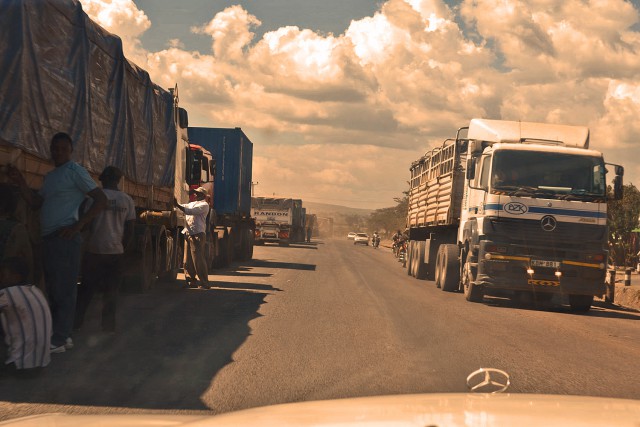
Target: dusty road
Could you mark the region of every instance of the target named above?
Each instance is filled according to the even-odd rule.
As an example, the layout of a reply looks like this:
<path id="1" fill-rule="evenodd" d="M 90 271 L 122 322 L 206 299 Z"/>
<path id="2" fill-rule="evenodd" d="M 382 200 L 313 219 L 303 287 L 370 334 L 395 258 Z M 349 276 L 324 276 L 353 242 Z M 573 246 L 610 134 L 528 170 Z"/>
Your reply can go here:
<path id="1" fill-rule="evenodd" d="M 100 334 L 96 318 L 74 337 L 77 347 L 65 353 L 52 355 L 53 362 L 38 379 L 0 379 L 0 419 L 47 412 L 94 413 L 217 413 L 277 403 L 371 395 L 425 392 L 465 392 L 465 376 L 479 367 L 496 367 L 511 373 L 511 392 L 565 394 L 635 398 L 640 397 L 637 363 L 640 358 L 640 313 L 599 304 L 587 315 L 574 315 L 564 306 L 530 307 L 499 298 L 487 298 L 483 304 L 467 303 L 461 295 L 442 292 L 430 282 L 411 279 L 387 250 L 353 245 L 351 241 L 337 239 L 287 247 L 256 247 L 254 261 L 212 274 L 216 287 L 211 290 L 184 290 L 162 284 L 149 293 L 123 295 L 119 317 L 120 332 L 113 336 Z"/>

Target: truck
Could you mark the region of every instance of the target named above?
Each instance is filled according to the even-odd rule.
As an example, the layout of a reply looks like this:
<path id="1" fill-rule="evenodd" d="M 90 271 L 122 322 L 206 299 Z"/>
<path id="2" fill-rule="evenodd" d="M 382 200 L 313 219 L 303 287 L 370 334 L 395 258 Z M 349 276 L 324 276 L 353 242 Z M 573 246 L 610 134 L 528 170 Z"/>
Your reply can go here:
<path id="1" fill-rule="evenodd" d="M 589 131 L 588 127 L 512 121 L 473 119 L 468 126 L 459 129 L 454 140 L 449 138 L 411 164 L 409 202 L 407 218 L 408 238 L 407 274 L 419 279 L 431 279 L 444 291 L 462 291 L 468 301 L 479 302 L 492 293 L 531 294 L 538 300 L 549 300 L 556 294 L 566 296 L 573 312 L 588 312 L 595 297 L 604 294 L 606 269 L 608 257 L 607 199 L 621 199 L 624 170 L 622 166 L 605 164 L 602 153 L 589 148 Z M 607 191 L 606 173 L 614 171 L 612 191 Z"/>
<path id="2" fill-rule="evenodd" d="M 95 179 L 106 165 L 118 166 L 125 174 L 120 188 L 134 199 L 137 216 L 135 247 L 127 251 L 125 281 L 144 290 L 152 287 L 157 279 L 175 280 L 182 260 L 184 215 L 173 207 L 174 196 L 181 203 L 189 202 L 189 188 L 205 186 L 212 190 L 215 165 L 210 151 L 188 144 L 188 114 L 179 104 L 178 86 L 165 90 L 152 82 L 148 73 L 126 59 L 120 38 L 103 29 L 86 15 L 78 1 L 45 0 L 36 2 L 17 0 L 0 6 L 0 69 L 4 70 L 0 78 L 0 165 L 12 164 L 22 172 L 31 188 L 40 189 L 44 175 L 52 169 L 48 143 L 55 132 L 67 132 L 74 141 L 73 159 L 86 168 Z M 39 231 L 38 215 L 22 205 L 16 215 L 27 225 L 33 245 L 38 247 Z M 218 235 L 215 231 L 214 215 L 210 215 L 207 233 L 207 252 L 211 265 L 220 256 Z M 0 182 L 7 178 L 0 172 Z"/>
<path id="3" fill-rule="evenodd" d="M 245 261 L 252 259 L 254 242 L 255 222 L 251 215 L 251 197 L 253 144 L 240 127 L 232 128 L 188 127 L 189 142 L 211 153 L 213 164 L 213 206 L 215 213 L 215 231 L 218 235 L 222 252 L 219 264 L 224 267 L 235 260 Z"/>
<path id="4" fill-rule="evenodd" d="M 276 243 L 286 246 L 294 242 L 301 241 L 302 237 L 304 222 L 302 217 L 303 213 L 302 208 L 302 200 L 289 198 L 265 197 L 252 197 L 251 202 L 251 216 L 254 218 L 256 226 L 255 231 L 255 243 L 261 245 L 267 242 Z"/>

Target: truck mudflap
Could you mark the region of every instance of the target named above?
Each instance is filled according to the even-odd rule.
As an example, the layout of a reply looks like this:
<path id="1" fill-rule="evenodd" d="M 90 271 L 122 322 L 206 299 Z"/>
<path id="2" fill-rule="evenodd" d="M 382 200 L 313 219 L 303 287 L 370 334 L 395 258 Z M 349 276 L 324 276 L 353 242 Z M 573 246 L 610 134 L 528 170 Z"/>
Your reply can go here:
<path id="1" fill-rule="evenodd" d="M 591 263 L 568 260 L 549 260 L 539 261 L 526 256 L 516 256 L 493 254 L 485 254 L 478 264 L 478 271 L 475 282 L 486 290 L 497 289 L 530 291 L 556 294 L 602 296 L 605 292 L 605 277 L 606 271 L 602 263 Z"/>

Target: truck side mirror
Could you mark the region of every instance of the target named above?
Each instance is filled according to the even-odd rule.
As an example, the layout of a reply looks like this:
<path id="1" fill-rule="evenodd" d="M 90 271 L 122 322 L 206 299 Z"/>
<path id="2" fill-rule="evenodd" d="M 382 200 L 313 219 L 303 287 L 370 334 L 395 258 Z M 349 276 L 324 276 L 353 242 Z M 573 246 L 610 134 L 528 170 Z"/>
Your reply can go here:
<path id="1" fill-rule="evenodd" d="M 188 114 L 186 110 L 182 108 L 178 108 L 178 123 L 180 128 L 185 129 L 188 127 Z"/>
<path id="2" fill-rule="evenodd" d="M 616 175 L 616 176 L 613 181 L 614 191 L 614 200 L 621 200 L 623 197 L 623 176 L 621 175 Z"/>
<path id="3" fill-rule="evenodd" d="M 475 175 L 475 167 L 476 163 L 473 158 L 469 158 L 467 161 L 466 170 L 466 180 L 470 180 L 474 179 Z"/>

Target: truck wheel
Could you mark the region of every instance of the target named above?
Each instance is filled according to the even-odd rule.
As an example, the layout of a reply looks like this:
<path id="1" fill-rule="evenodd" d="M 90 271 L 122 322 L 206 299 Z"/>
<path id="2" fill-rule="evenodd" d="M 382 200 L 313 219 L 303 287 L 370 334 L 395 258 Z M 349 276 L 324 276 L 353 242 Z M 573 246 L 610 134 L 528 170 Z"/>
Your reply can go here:
<path id="1" fill-rule="evenodd" d="M 413 276 L 413 262 L 414 258 L 413 255 L 414 241 L 409 241 L 407 246 L 407 250 L 405 255 L 405 259 L 406 265 L 408 265 L 407 271 L 407 275 Z"/>
<path id="2" fill-rule="evenodd" d="M 587 313 L 590 309 L 593 302 L 594 297 L 586 295 L 569 295 L 569 300 L 570 306 L 572 311 L 576 313 Z"/>
<path id="3" fill-rule="evenodd" d="M 154 287 L 155 283 L 156 275 L 155 261 L 154 256 L 156 252 L 153 241 L 152 232 L 150 227 L 145 227 L 144 231 L 141 237 L 140 247 L 141 255 L 140 284 L 140 288 L 142 291 L 146 291 Z"/>
<path id="4" fill-rule="evenodd" d="M 214 268 L 215 266 L 216 251 L 217 239 L 217 233 L 207 233 L 206 244 L 206 252 L 207 256 L 206 257 L 208 268 Z"/>
<path id="5" fill-rule="evenodd" d="M 416 262 L 415 275 L 414 277 L 420 280 L 425 280 L 427 277 L 427 265 L 424 261 L 424 259 L 426 248 L 426 241 L 418 241 L 416 247 Z"/>
<path id="6" fill-rule="evenodd" d="M 184 243 L 179 236 L 167 235 L 167 260 L 168 270 L 163 274 L 158 276 L 158 279 L 167 283 L 174 283 L 177 279 L 177 275 L 184 256 Z"/>
<path id="7" fill-rule="evenodd" d="M 443 265 L 443 254 L 442 256 L 443 249 L 443 245 L 440 245 L 438 248 L 436 259 L 434 275 L 434 280 L 437 288 L 441 288 L 441 280 Z"/>
<path id="8" fill-rule="evenodd" d="M 170 258 L 169 247 L 167 232 L 165 225 L 155 229 L 154 239 L 154 243 L 156 250 L 156 261 L 155 266 L 156 272 L 158 277 L 162 276 L 168 271 L 169 267 L 169 262 Z"/>
<path id="9" fill-rule="evenodd" d="M 465 296 L 465 300 L 472 302 L 482 302 L 484 295 L 482 287 L 474 284 L 475 279 L 475 275 L 473 273 L 471 263 L 467 261 L 463 267 L 462 278 L 463 291 Z"/>
<path id="10" fill-rule="evenodd" d="M 252 259 L 253 257 L 255 241 L 254 233 L 252 229 L 249 230 L 250 233 L 248 241 L 249 243 L 248 249 L 247 256 L 246 260 L 248 261 Z"/>
<path id="11" fill-rule="evenodd" d="M 453 244 L 447 244 L 440 247 L 444 246 L 442 254 L 443 256 L 442 267 L 440 279 L 441 289 L 448 292 L 453 292 L 459 289 L 460 278 L 459 259 L 458 261 L 459 250 L 458 246 Z"/>
<path id="12" fill-rule="evenodd" d="M 229 231 L 226 241 L 226 245 L 224 245 L 225 249 L 225 260 L 224 258 L 225 267 L 231 265 L 234 260 L 235 244 L 235 234 Z"/>

